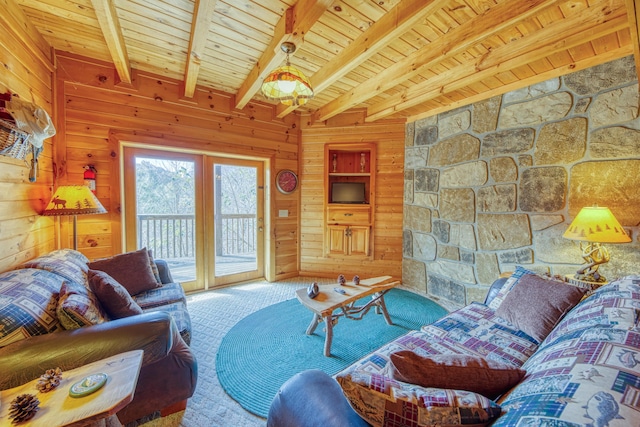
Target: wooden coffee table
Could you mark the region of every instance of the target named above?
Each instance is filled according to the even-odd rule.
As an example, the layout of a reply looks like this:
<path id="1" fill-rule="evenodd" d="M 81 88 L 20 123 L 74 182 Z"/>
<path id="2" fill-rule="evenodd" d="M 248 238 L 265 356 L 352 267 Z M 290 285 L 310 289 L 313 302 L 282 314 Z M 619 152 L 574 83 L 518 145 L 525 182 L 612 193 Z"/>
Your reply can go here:
<path id="1" fill-rule="evenodd" d="M 324 322 L 326 326 L 326 332 L 324 350 L 324 355 L 329 357 L 331 348 L 333 333 L 333 326 L 340 317 L 356 320 L 361 320 L 373 306 L 377 313 L 381 312 L 387 324 L 392 325 L 384 300 L 384 294 L 401 283 L 390 276 L 379 277 L 361 280 L 359 285 L 348 283 L 341 286 L 337 284 L 319 285 L 319 294 L 313 299 L 309 298 L 306 287 L 296 291 L 297 299 L 315 315 L 306 331 L 307 336 L 313 334 L 318 324 Z M 371 295 L 372 299 L 363 305 L 355 305 L 355 301 Z M 335 292 L 335 288 L 345 290 L 345 295 Z"/>

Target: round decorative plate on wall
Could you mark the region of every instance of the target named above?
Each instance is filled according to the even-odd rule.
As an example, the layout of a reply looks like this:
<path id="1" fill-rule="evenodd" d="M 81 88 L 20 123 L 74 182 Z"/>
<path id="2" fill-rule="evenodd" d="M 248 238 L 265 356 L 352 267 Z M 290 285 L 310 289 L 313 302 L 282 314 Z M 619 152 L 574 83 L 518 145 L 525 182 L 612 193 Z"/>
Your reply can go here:
<path id="1" fill-rule="evenodd" d="M 276 186 L 279 191 L 284 194 L 290 194 L 295 191 L 298 185 L 298 177 L 296 173 L 292 171 L 287 169 L 283 169 L 278 172 L 276 176 Z"/>

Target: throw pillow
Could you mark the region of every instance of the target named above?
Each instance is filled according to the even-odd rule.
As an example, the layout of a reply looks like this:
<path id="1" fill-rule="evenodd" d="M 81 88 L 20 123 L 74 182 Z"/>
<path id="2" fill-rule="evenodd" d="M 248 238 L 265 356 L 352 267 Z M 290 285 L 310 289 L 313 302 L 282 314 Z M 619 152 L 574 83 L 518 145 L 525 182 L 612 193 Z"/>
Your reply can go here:
<path id="1" fill-rule="evenodd" d="M 427 427 L 434 426 L 470 426 L 479 427 L 489 425 L 501 415 L 501 406 L 484 396 L 469 391 L 434 388 L 425 388 L 397 381 L 385 376 L 360 370 L 341 372 L 336 377 L 352 407 L 362 418 L 374 427 L 403 426 Z"/>
<path id="2" fill-rule="evenodd" d="M 426 387 L 430 387 L 471 391 L 494 399 L 510 389 L 521 381 L 526 371 L 508 364 L 471 355 L 455 354 L 450 354 L 423 356 L 409 350 L 390 353 L 389 373 L 392 379 Z"/>
<path id="3" fill-rule="evenodd" d="M 103 271 L 89 270 L 88 274 L 89 286 L 98 297 L 110 317 L 116 319 L 130 316 L 143 313 L 142 309 L 132 298 L 128 291 L 112 277 Z"/>
<path id="4" fill-rule="evenodd" d="M 60 322 L 65 329 L 69 330 L 102 323 L 109 320 L 102 307 L 96 295 L 84 286 L 74 282 L 69 282 L 65 281 L 61 286 L 56 313 Z"/>
<path id="5" fill-rule="evenodd" d="M 150 265 L 148 250 L 144 248 L 139 250 L 118 255 L 108 258 L 88 263 L 89 269 L 104 271 L 119 283 L 126 288 L 130 295 L 135 295 L 148 290 L 162 286 L 156 280 Z"/>
<path id="6" fill-rule="evenodd" d="M 507 280 L 497 294 L 491 301 L 488 305 L 495 310 L 501 305 L 507 295 L 524 275 L 531 274 L 537 274 L 520 266 L 517 266 L 516 269 Z"/>
<path id="7" fill-rule="evenodd" d="M 154 277 L 156 280 L 158 284 L 163 284 L 162 283 L 158 267 L 153 257 L 153 254 L 152 250 L 148 250 L 148 254 L 150 262 L 150 266 L 152 270 Z"/>
<path id="8" fill-rule="evenodd" d="M 583 288 L 572 286 L 556 280 L 551 280 L 532 274 L 528 274 L 521 277 L 520 279 L 505 297 L 503 303 L 496 309 L 496 315 L 506 320 L 539 342 L 542 342 L 564 315 L 580 301 L 587 290 Z"/>

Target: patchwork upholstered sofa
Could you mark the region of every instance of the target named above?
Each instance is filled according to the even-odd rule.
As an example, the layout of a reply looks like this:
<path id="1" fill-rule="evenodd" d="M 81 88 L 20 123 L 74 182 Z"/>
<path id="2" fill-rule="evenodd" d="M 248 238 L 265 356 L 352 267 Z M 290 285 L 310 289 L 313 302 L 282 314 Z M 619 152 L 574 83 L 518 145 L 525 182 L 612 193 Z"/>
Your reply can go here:
<path id="1" fill-rule="evenodd" d="M 604 427 L 640 426 L 640 276 L 629 276 L 614 281 L 583 297 L 587 292 L 519 268 L 512 276 L 494 283 L 485 304 L 473 303 L 417 331 L 411 331 L 368 355 L 335 376 L 336 380 L 317 370 L 303 372 L 290 379 L 275 396 L 269 413 L 268 426 L 318 426 L 322 425 L 377 426 L 481 425 L 506 426 L 594 426 Z M 309 409 L 309 402 L 314 402 L 313 410 Z M 448 388 L 447 380 L 456 386 Z M 502 388 L 498 393 L 491 386 Z"/>
<path id="2" fill-rule="evenodd" d="M 195 358 L 188 346 L 191 336 L 191 325 L 184 292 L 179 284 L 173 282 L 167 264 L 159 260 L 154 260 L 145 249 L 90 263 L 81 252 L 65 249 L 49 253 L 21 265 L 17 268 L 0 274 L 0 390 L 12 388 L 38 377 L 47 369 L 60 367 L 63 371 L 130 350 L 144 349 L 143 363 L 133 401 L 116 415 L 125 424 L 160 411 L 166 413 L 182 408 L 195 389 L 197 378 L 197 366 Z"/>

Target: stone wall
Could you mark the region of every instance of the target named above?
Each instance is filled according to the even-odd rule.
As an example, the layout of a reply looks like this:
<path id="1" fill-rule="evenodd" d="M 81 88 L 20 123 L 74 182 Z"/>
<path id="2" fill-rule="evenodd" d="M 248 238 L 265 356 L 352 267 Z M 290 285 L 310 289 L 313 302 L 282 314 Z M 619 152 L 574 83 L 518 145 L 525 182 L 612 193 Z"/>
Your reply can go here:
<path id="1" fill-rule="evenodd" d="M 608 206 L 634 240 L 629 244 L 608 245 L 612 260 L 599 270 L 608 278 L 640 272 L 640 244 L 638 240 L 640 217 L 640 131 L 638 83 L 633 58 L 628 57 L 613 62 L 544 82 L 409 124 L 406 128 L 403 240 L 403 283 L 455 306 L 483 300 L 490 284 L 501 273 L 522 265 L 537 271 L 563 275 L 575 272 L 582 261 L 578 244 L 560 237 L 583 206 Z"/>

